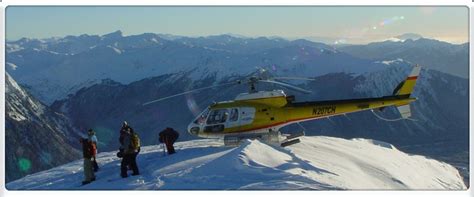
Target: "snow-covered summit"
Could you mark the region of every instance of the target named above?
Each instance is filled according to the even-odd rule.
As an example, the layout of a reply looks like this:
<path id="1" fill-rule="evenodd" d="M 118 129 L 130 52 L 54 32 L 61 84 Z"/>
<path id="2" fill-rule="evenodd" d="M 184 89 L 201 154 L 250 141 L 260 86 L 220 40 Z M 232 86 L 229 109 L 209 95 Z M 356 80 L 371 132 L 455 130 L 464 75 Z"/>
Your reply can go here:
<path id="1" fill-rule="evenodd" d="M 455 168 L 447 164 L 421 156 L 409 155 L 398 150 L 391 144 L 372 140 L 360 139 L 347 140 L 338 138 L 326 137 L 301 137 L 301 143 L 285 148 L 271 146 L 256 140 L 248 141 L 237 147 L 223 147 L 221 142 L 213 140 L 196 140 L 177 143 L 177 154 L 164 156 L 160 146 L 151 146 L 143 147 L 137 161 L 142 175 L 129 177 L 124 179 L 119 177 L 120 160 L 115 156 L 115 152 L 106 152 L 98 154 L 98 162 L 101 167 L 97 175 L 97 181 L 81 187 L 83 176 L 81 160 L 25 177 L 7 184 L 6 188 L 11 190 L 24 189 L 71 189 L 75 190 L 108 189 L 172 190 L 177 189 L 195 189 L 199 190 L 218 189 L 267 189 L 271 190 L 302 189 L 328 190 L 339 189 L 440 189 L 455 190 L 466 189 L 461 177 Z"/>
<path id="2" fill-rule="evenodd" d="M 18 84 L 7 72 L 5 75 L 6 86 L 5 87 L 5 92 L 8 98 L 7 107 L 12 110 L 8 110 L 6 114 L 11 118 L 17 121 L 21 121 L 29 119 L 30 120 L 36 119 L 44 113 L 45 107 L 39 102 L 32 99 Z"/>
<path id="3" fill-rule="evenodd" d="M 422 38 L 424 37 L 420 35 L 415 33 L 407 33 L 397 36 L 394 37 L 396 38 L 404 41 L 409 39 L 413 40 L 417 40 L 421 38 Z"/>

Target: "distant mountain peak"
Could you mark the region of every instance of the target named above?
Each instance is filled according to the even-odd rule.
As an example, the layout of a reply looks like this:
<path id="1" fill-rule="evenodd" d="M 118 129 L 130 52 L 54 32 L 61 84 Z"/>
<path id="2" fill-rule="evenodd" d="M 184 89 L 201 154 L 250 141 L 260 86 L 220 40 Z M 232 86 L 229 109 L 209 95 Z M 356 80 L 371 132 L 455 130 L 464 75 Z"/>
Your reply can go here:
<path id="1" fill-rule="evenodd" d="M 421 38 L 422 38 L 424 37 L 420 35 L 415 33 L 407 33 L 397 36 L 394 37 L 396 38 L 404 41 L 409 39 L 413 40 L 417 40 Z"/>
<path id="2" fill-rule="evenodd" d="M 121 30 L 117 30 L 117 31 L 107 34 L 103 35 L 103 37 L 110 38 L 119 38 L 123 37 L 123 34 Z"/>
<path id="3" fill-rule="evenodd" d="M 250 37 L 238 34 L 232 33 L 227 33 L 223 35 L 227 35 L 235 38 L 247 39 L 250 38 Z"/>

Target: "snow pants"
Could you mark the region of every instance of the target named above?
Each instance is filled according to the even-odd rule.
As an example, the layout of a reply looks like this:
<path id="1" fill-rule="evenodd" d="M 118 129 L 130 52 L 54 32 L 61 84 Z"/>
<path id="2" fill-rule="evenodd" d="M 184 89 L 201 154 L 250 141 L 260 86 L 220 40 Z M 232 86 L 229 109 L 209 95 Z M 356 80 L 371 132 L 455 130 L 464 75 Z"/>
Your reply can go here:
<path id="1" fill-rule="evenodd" d="M 91 181 L 96 178 L 95 177 L 93 169 L 93 161 L 91 161 L 91 158 L 84 158 L 84 162 L 83 164 L 85 180 L 84 181 Z"/>
<path id="2" fill-rule="evenodd" d="M 139 174 L 138 165 L 137 167 L 136 159 L 138 152 L 134 153 L 130 153 L 124 154 L 121 164 L 121 175 L 122 177 L 126 177 L 128 176 L 127 171 L 127 166 L 131 166 L 130 167 L 132 170 L 134 175 Z"/>

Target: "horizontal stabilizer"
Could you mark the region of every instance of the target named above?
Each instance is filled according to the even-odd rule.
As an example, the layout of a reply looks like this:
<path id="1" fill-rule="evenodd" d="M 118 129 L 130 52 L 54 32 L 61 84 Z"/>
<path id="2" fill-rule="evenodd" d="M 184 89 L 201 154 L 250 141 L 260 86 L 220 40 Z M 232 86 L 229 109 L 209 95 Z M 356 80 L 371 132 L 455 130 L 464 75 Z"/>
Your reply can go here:
<path id="1" fill-rule="evenodd" d="M 403 106 L 398 106 L 397 108 L 400 113 L 402 118 L 406 119 L 411 117 L 411 114 L 410 105 L 401 105 Z"/>

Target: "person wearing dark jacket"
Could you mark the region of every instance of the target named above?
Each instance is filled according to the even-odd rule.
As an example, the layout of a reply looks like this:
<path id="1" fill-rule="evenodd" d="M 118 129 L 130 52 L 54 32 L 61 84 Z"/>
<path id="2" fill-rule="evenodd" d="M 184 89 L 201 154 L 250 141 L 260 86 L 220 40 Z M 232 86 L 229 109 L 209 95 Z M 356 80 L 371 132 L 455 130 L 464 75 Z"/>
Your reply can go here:
<path id="1" fill-rule="evenodd" d="M 166 147 L 167 151 L 168 149 L 168 154 L 174 154 L 175 152 L 174 146 L 173 145 L 175 141 L 179 138 L 179 133 L 173 129 L 169 127 L 167 127 L 167 128 L 160 132 L 159 135 L 159 142 L 161 143 L 165 143 Z"/>
<path id="2" fill-rule="evenodd" d="M 82 138 L 81 137 L 80 142 L 82 144 L 83 158 L 84 159 L 83 166 L 85 179 L 82 183 L 83 185 L 88 184 L 95 180 L 96 178 L 94 174 L 93 165 L 93 161 L 92 161 L 95 156 L 95 148 L 94 143 L 86 138 Z"/>
<path id="3" fill-rule="evenodd" d="M 133 142 L 134 142 L 134 134 L 132 134 L 131 128 L 129 128 L 124 132 L 123 139 L 123 143 L 121 147 L 121 150 L 123 150 L 121 165 L 121 177 L 124 178 L 128 177 L 127 170 L 129 165 L 133 172 L 132 176 L 133 175 L 139 175 L 138 167 L 136 163 L 136 157 L 138 153 L 139 149 Z"/>

